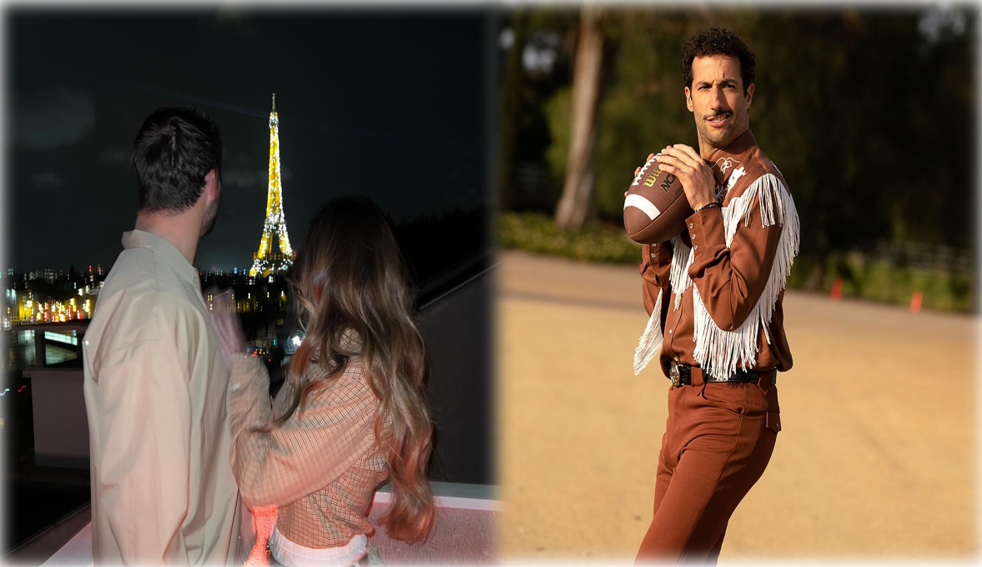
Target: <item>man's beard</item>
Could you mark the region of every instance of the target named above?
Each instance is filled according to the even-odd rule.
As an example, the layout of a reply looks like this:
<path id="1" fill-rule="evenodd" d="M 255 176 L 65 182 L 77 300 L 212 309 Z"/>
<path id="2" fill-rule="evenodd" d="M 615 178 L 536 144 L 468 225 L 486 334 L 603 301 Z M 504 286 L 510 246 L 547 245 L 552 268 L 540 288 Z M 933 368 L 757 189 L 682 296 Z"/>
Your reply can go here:
<path id="1" fill-rule="evenodd" d="M 702 135 L 709 144 L 714 147 L 721 147 L 726 145 L 730 142 L 737 127 L 736 121 L 737 117 L 735 113 L 731 111 L 723 111 L 715 114 L 702 117 L 699 121 L 699 129 Z M 712 118 L 717 118 L 723 116 L 727 116 L 727 123 L 725 128 L 721 129 L 713 128 L 708 125 Z"/>
<path id="2" fill-rule="evenodd" d="M 199 237 L 203 237 L 209 234 L 213 229 L 220 209 L 221 201 L 221 197 L 220 193 L 218 198 L 206 212 L 202 221 L 201 231 Z"/>

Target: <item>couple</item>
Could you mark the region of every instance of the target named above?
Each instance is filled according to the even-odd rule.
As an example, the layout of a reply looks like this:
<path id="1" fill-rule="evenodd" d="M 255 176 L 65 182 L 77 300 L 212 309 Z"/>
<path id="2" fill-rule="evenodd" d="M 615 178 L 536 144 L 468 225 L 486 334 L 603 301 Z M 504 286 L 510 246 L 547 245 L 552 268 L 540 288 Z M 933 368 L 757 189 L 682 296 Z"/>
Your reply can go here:
<path id="1" fill-rule="evenodd" d="M 257 357 L 246 356 L 244 338 L 229 301 L 207 307 L 193 263 L 199 240 L 213 228 L 220 204 L 222 140 L 216 123 L 191 109 L 165 108 L 156 110 L 141 127 L 131 155 L 139 186 L 139 208 L 135 229 L 122 235 L 124 248 L 107 277 L 84 341 L 84 394 L 89 427 L 92 495 L 93 556 L 95 564 L 239 564 L 265 550 L 265 535 L 274 558 L 282 564 L 348 565 L 369 562 L 367 538 L 374 530 L 366 519 L 377 486 L 389 476 L 394 497 L 382 521 L 390 537 L 414 543 L 426 538 L 434 523 L 434 503 L 426 472 L 433 432 L 423 386 L 424 344 L 414 321 L 412 292 L 396 242 L 380 210 L 369 201 L 351 198 L 332 201 L 312 218 L 288 279 L 297 301 L 304 338 L 290 362 L 288 376 L 275 401 L 269 397 L 269 376 Z M 254 522 L 249 510 L 270 511 L 275 507 L 275 528 L 264 534 L 260 513 Z"/>

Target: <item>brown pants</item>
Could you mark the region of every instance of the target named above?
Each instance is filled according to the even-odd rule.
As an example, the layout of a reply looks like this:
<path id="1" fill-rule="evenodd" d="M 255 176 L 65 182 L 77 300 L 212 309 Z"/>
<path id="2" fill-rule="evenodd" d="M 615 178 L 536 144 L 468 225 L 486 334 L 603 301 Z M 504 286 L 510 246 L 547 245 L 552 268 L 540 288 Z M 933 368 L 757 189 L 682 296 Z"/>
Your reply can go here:
<path id="1" fill-rule="evenodd" d="M 758 383 L 703 383 L 701 372 L 693 371 L 693 386 L 672 387 L 668 393 L 669 414 L 660 452 L 655 489 L 653 519 L 638 552 L 636 563 L 666 562 L 695 562 L 715 564 L 721 547 L 728 521 L 736 507 L 760 477 L 769 462 L 780 426 L 777 387 L 764 378 Z"/>

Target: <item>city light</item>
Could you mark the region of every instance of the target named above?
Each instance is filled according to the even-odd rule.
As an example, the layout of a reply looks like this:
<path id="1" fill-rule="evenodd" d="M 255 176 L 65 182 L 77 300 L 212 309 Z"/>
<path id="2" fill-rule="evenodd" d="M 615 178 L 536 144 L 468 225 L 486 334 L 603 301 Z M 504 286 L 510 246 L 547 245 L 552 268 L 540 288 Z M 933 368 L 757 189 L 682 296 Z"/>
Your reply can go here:
<path id="1" fill-rule="evenodd" d="M 92 318 L 98 297 L 106 282 L 101 265 L 93 264 L 77 272 L 73 266 L 67 270 L 46 268 L 16 274 L 15 281 L 8 281 L 6 292 L 6 312 L 0 319 L 0 328 L 8 330 L 17 326 L 42 322 L 52 323 L 82 321 Z M 233 279 L 233 286 L 242 286 L 259 294 L 256 299 L 252 299 L 251 291 L 247 291 L 247 300 L 237 300 L 235 292 L 230 295 L 238 313 L 263 313 L 268 306 L 273 312 L 283 312 L 288 298 L 282 290 L 277 303 L 270 303 L 273 292 L 281 286 L 267 288 L 267 283 L 276 285 L 277 275 L 289 269 L 295 256 L 289 241 L 283 209 L 277 115 L 274 96 L 272 111 L 270 115 L 269 179 L 266 217 L 259 251 L 254 256 L 253 268 L 235 266 L 231 275 L 213 266 L 211 272 L 198 271 L 203 281 L 222 285 L 222 276 Z M 209 294 L 207 300 L 209 310 L 213 310 L 214 296 Z M 278 320 L 277 327 L 282 326 L 284 319 L 278 315 L 273 320 Z M 300 338 L 296 337 L 293 342 L 299 344 Z M 15 276 L 11 268 L 7 275 Z"/>

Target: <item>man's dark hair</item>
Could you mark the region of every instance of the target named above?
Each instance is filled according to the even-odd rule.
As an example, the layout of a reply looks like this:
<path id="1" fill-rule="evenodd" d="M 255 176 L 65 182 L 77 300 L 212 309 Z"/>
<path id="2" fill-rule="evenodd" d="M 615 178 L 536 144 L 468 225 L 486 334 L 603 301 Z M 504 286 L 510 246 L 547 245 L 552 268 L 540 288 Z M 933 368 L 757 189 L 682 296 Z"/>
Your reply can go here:
<path id="1" fill-rule="evenodd" d="M 182 212 L 193 206 L 201 196 L 208 172 L 214 169 L 221 173 L 222 141 L 218 126 L 203 113 L 192 108 L 166 107 L 155 110 L 142 125 L 133 146 L 131 162 L 136 172 L 139 189 L 139 206 L 141 211 L 150 212 L 167 211 Z"/>
<path id="2" fill-rule="evenodd" d="M 692 72 L 692 61 L 697 57 L 720 55 L 737 57 L 740 61 L 741 75 L 745 92 L 755 80 L 755 58 L 753 53 L 747 45 L 734 33 L 725 29 L 712 28 L 707 30 L 700 30 L 683 45 L 681 65 L 685 86 L 691 88 L 693 79 Z"/>

